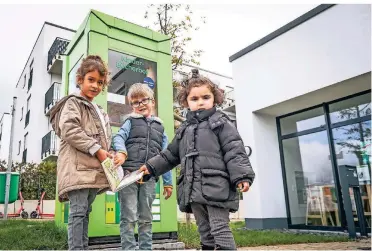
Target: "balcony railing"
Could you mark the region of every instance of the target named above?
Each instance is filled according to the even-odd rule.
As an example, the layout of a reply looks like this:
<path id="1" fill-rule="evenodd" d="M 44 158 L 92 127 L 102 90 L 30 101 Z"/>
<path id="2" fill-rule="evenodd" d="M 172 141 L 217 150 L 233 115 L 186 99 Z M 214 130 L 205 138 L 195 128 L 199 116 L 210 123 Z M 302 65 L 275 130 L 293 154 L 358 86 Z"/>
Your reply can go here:
<path id="1" fill-rule="evenodd" d="M 61 55 L 65 52 L 68 45 L 70 41 L 65 39 L 59 38 L 57 37 L 53 43 L 51 47 L 48 52 L 47 65 L 47 70 L 48 72 L 57 73 L 61 73 L 62 69 Z M 56 63 L 58 65 L 53 65 Z"/>
<path id="2" fill-rule="evenodd" d="M 46 115 L 49 115 L 49 112 L 52 107 L 60 100 L 60 89 L 61 83 L 55 82 L 50 86 L 50 87 L 46 93 L 45 96 L 45 102 L 44 111 Z"/>
<path id="3" fill-rule="evenodd" d="M 45 135 L 42 139 L 42 147 L 41 156 L 42 160 L 45 160 L 50 157 L 56 157 L 58 154 L 58 149 L 57 140 L 58 140 L 56 135 L 54 131 L 51 131 Z"/>
<path id="4" fill-rule="evenodd" d="M 224 95 L 225 99 L 225 101 L 222 106 L 222 110 L 223 108 L 224 110 L 234 106 L 235 104 L 234 89 L 233 89 L 226 91 Z"/>
<path id="5" fill-rule="evenodd" d="M 30 117 L 30 110 L 26 113 L 25 122 L 25 127 L 27 127 L 28 123 L 29 125 Z"/>
<path id="6" fill-rule="evenodd" d="M 23 152 L 22 157 L 22 163 L 26 163 L 27 159 L 27 150 L 26 148 Z"/>

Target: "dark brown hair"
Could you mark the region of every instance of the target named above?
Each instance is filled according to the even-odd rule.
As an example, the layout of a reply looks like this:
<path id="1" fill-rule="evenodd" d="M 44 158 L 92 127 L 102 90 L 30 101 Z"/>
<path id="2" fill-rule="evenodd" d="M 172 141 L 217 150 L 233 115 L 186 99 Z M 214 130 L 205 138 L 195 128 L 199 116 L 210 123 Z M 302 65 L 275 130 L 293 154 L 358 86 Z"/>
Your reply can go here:
<path id="1" fill-rule="evenodd" d="M 105 88 L 109 83 L 108 75 L 109 75 L 108 67 L 107 66 L 100 56 L 96 55 L 88 55 L 87 57 L 83 59 L 81 64 L 76 73 L 76 84 L 78 88 L 79 86 L 79 82 L 83 81 L 86 74 L 93 71 L 97 70 L 100 76 L 104 78 L 103 81 L 103 91 Z"/>
<path id="2" fill-rule="evenodd" d="M 212 93 L 214 97 L 214 104 L 217 105 L 221 105 L 224 101 L 224 96 L 222 92 L 218 87 L 216 84 L 215 84 L 209 79 L 205 77 L 200 75 L 198 69 L 192 69 L 191 74 L 191 76 L 185 79 L 181 84 L 181 88 L 178 94 L 177 99 L 180 105 L 184 107 L 188 107 L 187 102 L 187 98 L 190 93 L 191 89 L 194 87 L 199 87 L 205 85 L 208 87 L 208 88 Z"/>

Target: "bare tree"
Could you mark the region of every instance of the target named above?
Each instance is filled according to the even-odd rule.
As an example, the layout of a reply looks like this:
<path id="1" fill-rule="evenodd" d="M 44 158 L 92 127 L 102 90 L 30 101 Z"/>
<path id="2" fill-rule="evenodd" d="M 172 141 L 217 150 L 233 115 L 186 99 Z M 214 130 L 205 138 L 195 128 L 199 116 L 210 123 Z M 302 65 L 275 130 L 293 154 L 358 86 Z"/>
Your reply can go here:
<path id="1" fill-rule="evenodd" d="M 149 5 L 144 17 L 149 20 L 155 20 L 152 24 L 156 31 L 169 36 L 171 40 L 172 70 L 175 70 L 185 63 L 192 63 L 196 65 L 200 65 L 199 59 L 204 50 L 197 49 L 190 51 L 186 49 L 192 40 L 191 32 L 199 30 L 200 26 L 196 25 L 197 21 L 195 21 L 193 12 L 190 5 L 174 4 L 162 4 L 156 5 L 152 4 Z M 199 24 L 205 24 L 207 19 L 203 16 L 199 20 Z"/>

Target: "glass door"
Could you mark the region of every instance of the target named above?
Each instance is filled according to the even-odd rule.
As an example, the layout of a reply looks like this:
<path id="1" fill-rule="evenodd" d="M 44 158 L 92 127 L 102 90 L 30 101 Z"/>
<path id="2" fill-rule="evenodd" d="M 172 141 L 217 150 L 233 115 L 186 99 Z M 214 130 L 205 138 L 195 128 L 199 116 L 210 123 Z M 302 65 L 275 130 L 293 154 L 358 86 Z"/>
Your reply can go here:
<path id="1" fill-rule="evenodd" d="M 371 102 L 370 93 L 349 99 L 348 99 L 329 105 L 330 111 L 330 115 L 332 126 L 333 142 L 335 150 L 337 166 L 344 165 L 349 165 L 357 167 L 358 176 L 363 206 L 363 211 L 366 218 L 367 227 L 371 228 L 371 153 Z M 351 188 L 349 194 L 351 198 L 354 217 L 357 227 L 359 224 L 357 217 L 355 204 L 352 190 Z"/>

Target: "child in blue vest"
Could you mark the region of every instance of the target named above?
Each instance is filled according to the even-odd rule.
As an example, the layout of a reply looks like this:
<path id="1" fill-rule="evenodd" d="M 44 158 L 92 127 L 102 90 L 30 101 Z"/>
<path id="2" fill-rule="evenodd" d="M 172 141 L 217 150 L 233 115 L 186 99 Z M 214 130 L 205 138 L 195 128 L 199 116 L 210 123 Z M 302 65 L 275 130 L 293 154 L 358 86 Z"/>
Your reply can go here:
<path id="1" fill-rule="evenodd" d="M 154 93 L 148 85 L 138 83 L 131 86 L 128 92 L 128 99 L 134 111 L 126 117 L 122 126 L 114 138 L 113 143 L 113 147 L 116 152 L 115 161 L 115 165 L 121 165 L 124 170 L 125 174 L 131 172 L 135 171 L 149 159 L 155 156 L 167 147 L 168 141 L 162 122 L 158 117 L 152 115 L 155 106 Z M 119 191 L 119 200 L 121 213 L 120 224 L 120 230 L 122 250 L 134 250 L 136 246 L 134 234 L 135 225 L 138 221 L 138 241 L 140 250 L 152 250 L 152 204 L 155 198 L 155 193 L 156 179 L 153 178 L 145 183 L 136 182 Z M 171 170 L 163 175 L 164 193 L 166 200 L 172 195 L 172 179 Z"/>

